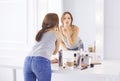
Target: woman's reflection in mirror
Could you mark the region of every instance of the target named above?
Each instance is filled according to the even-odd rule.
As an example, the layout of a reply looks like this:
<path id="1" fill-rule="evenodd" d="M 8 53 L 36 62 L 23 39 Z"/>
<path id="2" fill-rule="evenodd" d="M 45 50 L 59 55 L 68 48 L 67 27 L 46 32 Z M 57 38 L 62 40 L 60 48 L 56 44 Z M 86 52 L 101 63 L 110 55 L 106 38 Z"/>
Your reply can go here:
<path id="1" fill-rule="evenodd" d="M 62 15 L 61 19 L 62 25 L 60 27 L 60 31 L 62 35 L 62 43 L 61 41 L 62 46 L 64 49 L 65 50 L 78 50 L 82 48 L 84 51 L 84 46 L 81 38 L 78 36 L 79 32 L 79 27 L 77 27 L 77 26 L 73 24 L 73 17 L 71 13 L 69 12 L 64 12 Z"/>

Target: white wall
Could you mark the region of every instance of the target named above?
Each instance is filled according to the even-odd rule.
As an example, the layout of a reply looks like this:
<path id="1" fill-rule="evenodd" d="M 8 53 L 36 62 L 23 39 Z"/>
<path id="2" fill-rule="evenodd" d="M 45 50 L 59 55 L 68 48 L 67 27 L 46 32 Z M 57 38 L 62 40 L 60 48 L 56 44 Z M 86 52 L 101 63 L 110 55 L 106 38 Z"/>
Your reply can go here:
<path id="1" fill-rule="evenodd" d="M 12 70 L 8 68 L 1 68 L 0 66 L 0 81 L 13 81 L 13 77 Z"/>
<path id="2" fill-rule="evenodd" d="M 26 8 L 27 8 L 26 4 L 26 0 L 0 0 L 0 23 L 1 21 L 0 26 L 0 56 L 12 56 L 21 55 L 19 54 L 23 55 L 23 50 L 24 52 L 27 50 L 25 50 L 27 46 L 27 25 Z M 12 54 L 9 54 L 10 53 Z"/>
<path id="3" fill-rule="evenodd" d="M 24 58 L 28 53 L 32 45 L 34 40 L 34 36 L 36 23 L 36 16 L 35 10 L 36 12 L 35 4 L 36 4 L 35 0 L 0 0 L 0 34 L 0 81 L 23 81 L 23 75 L 21 75 L 23 71 L 20 69 L 21 72 L 18 71 L 20 70 L 16 70 L 17 74 L 16 77 L 19 77 L 19 80 L 14 78 L 13 76 L 14 70 L 13 72 L 13 68 L 22 67 L 23 65 Z M 20 66 L 17 65 L 20 64 Z M 16 63 L 13 63 L 14 62 Z M 11 65 L 12 64 L 14 65 Z"/>
<path id="4" fill-rule="evenodd" d="M 37 21 L 38 19 L 37 24 L 38 30 L 41 29 L 42 23 L 44 16 L 48 13 L 57 13 L 59 17 L 61 16 L 62 8 L 62 0 L 38 0 L 37 7 L 38 5 L 37 10 L 38 8 L 37 14 L 38 18 Z"/>
<path id="5" fill-rule="evenodd" d="M 105 51 L 105 59 L 118 59 L 119 61 L 120 57 L 120 0 L 104 0 L 105 2 L 104 6 L 105 8 L 104 15 L 105 23 L 104 23 L 105 25 L 104 34 L 105 32 L 104 37 L 105 41 L 104 45 Z"/>
<path id="6" fill-rule="evenodd" d="M 46 0 L 0 0 L 0 37 L 0 81 L 23 81 L 23 69 L 22 69 L 24 61 L 25 56 L 28 54 L 35 41 L 35 39 L 34 39 L 37 32 L 41 27 L 41 22 L 43 21 L 43 17 L 44 17 L 46 13 L 51 12 L 55 12 L 59 15 L 61 11 L 61 1 L 57 1 L 57 0 L 53 2 L 54 1 Z M 14 71 L 16 68 L 16 74 Z M 15 77 L 16 75 L 16 79 Z"/>

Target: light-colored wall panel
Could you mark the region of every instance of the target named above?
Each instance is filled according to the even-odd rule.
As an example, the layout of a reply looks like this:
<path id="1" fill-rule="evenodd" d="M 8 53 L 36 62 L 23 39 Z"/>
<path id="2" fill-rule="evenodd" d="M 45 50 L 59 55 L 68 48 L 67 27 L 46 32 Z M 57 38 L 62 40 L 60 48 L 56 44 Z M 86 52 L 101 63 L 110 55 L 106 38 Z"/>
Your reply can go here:
<path id="1" fill-rule="evenodd" d="M 0 72 L 0 81 L 16 81 L 15 78 L 18 81 L 23 81 L 23 71 L 21 70 L 19 70 L 19 68 L 21 69 L 23 66 L 25 56 L 28 54 L 35 41 L 34 38 L 36 33 L 37 27 L 36 28 L 37 20 L 37 1 L 35 0 L 0 0 L 0 22 L 3 22 L 1 23 L 0 24 L 0 58 L 0 67 L 3 67 L 3 71 L 1 69 Z M 16 72 L 15 74 L 15 69 L 18 70 Z M 6 70 L 4 68 L 7 68 Z M 6 76 L 7 78 L 7 79 L 5 78 Z M 9 71 L 7 70 L 8 69 L 9 69 Z M 1 78 L 2 77 L 4 78 Z"/>
<path id="2" fill-rule="evenodd" d="M 0 23 L 1 21 L 0 26 L 0 53 L 1 57 L 3 55 L 7 56 L 8 55 L 12 56 L 21 54 L 21 56 L 24 50 L 24 53 L 26 49 L 28 44 L 27 41 L 28 43 L 27 39 L 28 34 L 27 30 L 28 32 L 27 21 L 27 4 L 26 2 L 28 1 L 24 0 L 0 0 Z"/>
<path id="3" fill-rule="evenodd" d="M 0 25 L 1 30 L 0 31 L 0 39 L 1 43 L 2 41 L 6 41 L 15 42 L 13 41 L 18 42 L 25 42 L 26 40 L 26 3 L 22 1 L 23 2 L 13 2 L 15 1 L 11 2 L 13 1 L 9 2 L 10 1 L 6 2 L 0 2 L 0 12 L 1 10 L 0 17 L 1 17 L 0 20 L 1 24 Z"/>
<path id="4" fill-rule="evenodd" d="M 0 67 L 0 81 L 13 81 L 13 77 L 12 70 L 8 68 L 4 68 Z"/>
<path id="5" fill-rule="evenodd" d="M 105 48 L 105 59 L 112 59 L 116 60 L 116 59 L 120 60 L 120 0 L 105 0 L 105 14 L 104 12 L 105 16 L 105 32 L 104 30 L 105 34 L 105 44 L 104 42 Z"/>
<path id="6" fill-rule="evenodd" d="M 16 75 L 17 81 L 24 81 L 23 70 L 22 69 L 18 69 L 16 73 Z"/>

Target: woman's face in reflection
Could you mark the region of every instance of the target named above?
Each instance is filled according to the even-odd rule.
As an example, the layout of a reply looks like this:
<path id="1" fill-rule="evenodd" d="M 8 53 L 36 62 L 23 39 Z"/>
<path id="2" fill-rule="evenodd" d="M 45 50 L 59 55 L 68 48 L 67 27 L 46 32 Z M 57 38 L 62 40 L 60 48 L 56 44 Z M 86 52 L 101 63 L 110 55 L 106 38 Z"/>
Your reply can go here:
<path id="1" fill-rule="evenodd" d="M 69 14 L 65 14 L 63 18 L 63 24 L 68 26 L 69 25 L 71 24 L 71 16 Z"/>

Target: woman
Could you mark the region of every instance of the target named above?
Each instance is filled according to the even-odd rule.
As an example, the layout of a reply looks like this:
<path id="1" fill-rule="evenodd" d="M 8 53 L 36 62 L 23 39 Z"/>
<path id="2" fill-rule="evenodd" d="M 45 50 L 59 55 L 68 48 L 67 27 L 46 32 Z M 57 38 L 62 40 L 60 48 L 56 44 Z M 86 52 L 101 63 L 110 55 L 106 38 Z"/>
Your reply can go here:
<path id="1" fill-rule="evenodd" d="M 61 18 L 62 26 L 61 25 L 60 30 L 62 34 L 62 45 L 64 49 L 69 50 L 79 50 L 77 49 L 82 48 L 83 50 L 83 45 L 82 40 L 78 37 L 79 29 L 78 27 L 72 24 L 73 20 L 73 18 L 70 12 L 64 12 Z"/>
<path id="2" fill-rule="evenodd" d="M 32 50 L 28 56 L 26 57 L 24 65 L 24 81 L 36 81 L 37 78 L 38 80 L 39 81 L 51 81 L 51 73 L 50 58 L 52 54 L 56 54 L 58 52 L 59 46 L 60 41 L 58 40 L 60 39 L 59 36 L 58 28 L 59 22 L 58 15 L 54 13 L 48 13 L 45 17 L 42 24 L 42 29 L 37 33 L 36 38 L 37 43 L 34 46 Z"/>

